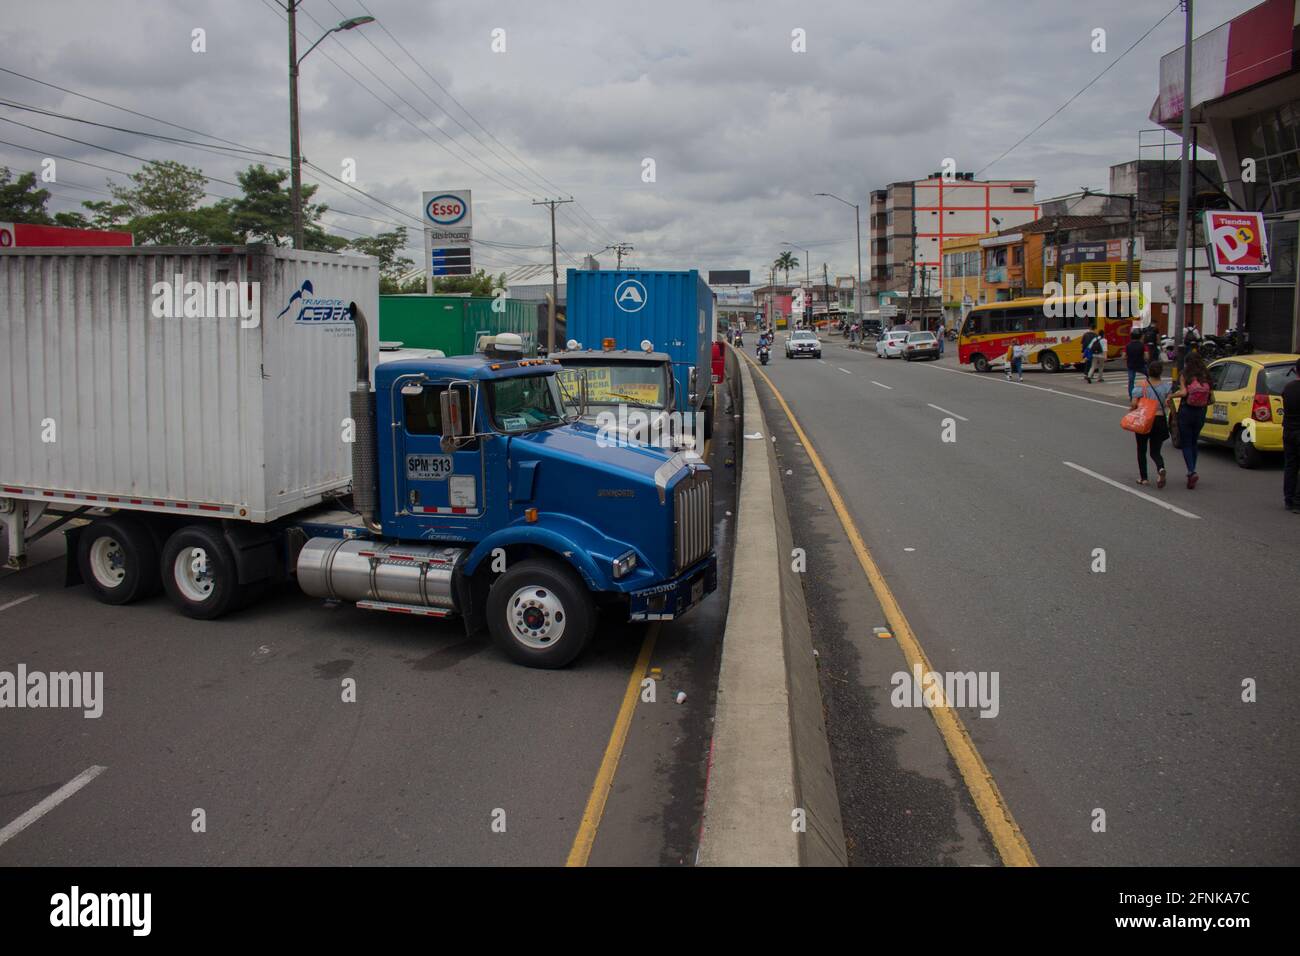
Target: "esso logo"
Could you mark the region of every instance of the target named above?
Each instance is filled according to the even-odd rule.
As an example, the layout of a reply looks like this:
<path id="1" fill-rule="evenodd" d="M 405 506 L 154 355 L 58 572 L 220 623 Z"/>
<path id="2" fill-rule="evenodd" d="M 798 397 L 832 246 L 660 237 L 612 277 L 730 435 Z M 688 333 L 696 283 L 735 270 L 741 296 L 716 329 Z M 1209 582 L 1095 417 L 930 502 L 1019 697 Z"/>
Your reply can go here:
<path id="1" fill-rule="evenodd" d="M 432 197 L 426 205 L 426 215 L 429 220 L 438 225 L 452 225 L 464 218 L 467 210 L 466 204 L 459 197 L 449 194 Z"/>
<path id="2" fill-rule="evenodd" d="M 616 286 L 614 296 L 616 305 L 623 311 L 633 313 L 640 311 L 645 305 L 648 298 L 645 287 L 642 283 L 634 279 L 625 279 Z"/>

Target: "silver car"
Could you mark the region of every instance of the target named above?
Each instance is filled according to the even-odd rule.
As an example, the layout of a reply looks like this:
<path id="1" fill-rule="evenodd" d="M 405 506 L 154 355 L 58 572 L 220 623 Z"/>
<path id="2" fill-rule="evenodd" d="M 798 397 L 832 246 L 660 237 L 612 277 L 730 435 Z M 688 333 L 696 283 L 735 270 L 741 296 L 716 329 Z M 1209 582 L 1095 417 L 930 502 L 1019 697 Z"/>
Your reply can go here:
<path id="1" fill-rule="evenodd" d="M 822 354 L 820 341 L 812 330 L 794 330 L 787 338 L 785 344 L 785 352 L 787 359 L 805 355 L 820 359 Z"/>

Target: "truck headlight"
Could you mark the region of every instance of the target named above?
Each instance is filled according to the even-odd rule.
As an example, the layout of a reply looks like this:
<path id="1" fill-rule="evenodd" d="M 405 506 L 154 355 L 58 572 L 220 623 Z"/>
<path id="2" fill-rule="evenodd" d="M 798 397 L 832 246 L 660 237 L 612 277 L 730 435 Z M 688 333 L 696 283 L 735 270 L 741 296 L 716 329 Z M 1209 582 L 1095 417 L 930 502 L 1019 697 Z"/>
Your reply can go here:
<path id="1" fill-rule="evenodd" d="M 612 561 L 613 578 L 619 579 L 625 576 L 635 569 L 637 565 L 636 552 L 630 551 Z"/>

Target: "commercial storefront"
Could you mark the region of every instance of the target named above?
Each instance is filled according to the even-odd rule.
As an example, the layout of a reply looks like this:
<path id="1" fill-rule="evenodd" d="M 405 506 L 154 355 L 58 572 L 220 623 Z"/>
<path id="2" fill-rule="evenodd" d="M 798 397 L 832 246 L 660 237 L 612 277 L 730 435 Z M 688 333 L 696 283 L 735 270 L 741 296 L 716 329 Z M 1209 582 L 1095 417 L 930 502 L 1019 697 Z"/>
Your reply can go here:
<path id="1" fill-rule="evenodd" d="M 1193 80 L 1190 99 L 1198 144 L 1216 155 L 1227 195 L 1236 209 L 1260 211 L 1265 215 L 1271 272 L 1235 280 L 1242 300 L 1245 325 L 1256 351 L 1300 351 L 1300 295 L 1297 288 L 1297 237 L 1300 226 L 1300 48 L 1300 0 L 1268 0 L 1236 18 L 1194 39 L 1192 47 Z M 1160 92 L 1151 112 L 1151 120 L 1178 134 L 1181 130 L 1184 49 L 1180 48 L 1160 59 Z"/>

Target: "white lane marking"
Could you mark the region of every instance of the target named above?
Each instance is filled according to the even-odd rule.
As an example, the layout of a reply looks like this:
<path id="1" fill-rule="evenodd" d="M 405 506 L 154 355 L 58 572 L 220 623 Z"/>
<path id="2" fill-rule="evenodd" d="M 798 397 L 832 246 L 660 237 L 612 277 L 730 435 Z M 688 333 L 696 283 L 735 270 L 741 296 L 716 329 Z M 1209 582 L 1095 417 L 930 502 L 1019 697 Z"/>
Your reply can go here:
<path id="1" fill-rule="evenodd" d="M 38 596 L 37 594 L 33 593 L 9 602 L 0 606 L 0 611 L 3 611 L 21 604 Z"/>
<path id="2" fill-rule="evenodd" d="M 928 406 L 945 414 L 949 415 L 962 421 L 969 421 L 969 419 L 963 416 L 931 403 L 927 403 Z"/>
<path id="3" fill-rule="evenodd" d="M 843 368 L 837 367 L 839 371 L 843 372 L 846 374 L 853 374 L 848 370 Z"/>
<path id="4" fill-rule="evenodd" d="M 5 843 L 34 823 L 41 817 L 73 795 L 108 768 L 96 765 L 87 769 L 0 830 L 0 846 Z"/>
<path id="5" fill-rule="evenodd" d="M 1020 382 L 1007 382 L 1010 384 L 1042 391 L 1117 408 L 1128 409 L 1128 405 L 1097 399 L 1051 388 Z M 977 380 L 993 381 L 999 377 L 992 373 L 985 375 L 960 369 L 955 369 L 931 364 L 929 367 L 935 370 L 964 375 Z"/>
<path id="6" fill-rule="evenodd" d="M 894 388 L 885 384 L 874 380 L 872 380 L 872 384 L 877 385 L 877 386 L 886 389 L 891 390 Z"/>
<path id="7" fill-rule="evenodd" d="M 1187 511 L 1144 492 L 1069 461 L 1062 461 L 1065 465 L 1131 494 L 1185 517 L 1199 520 L 1200 516 Z"/>

